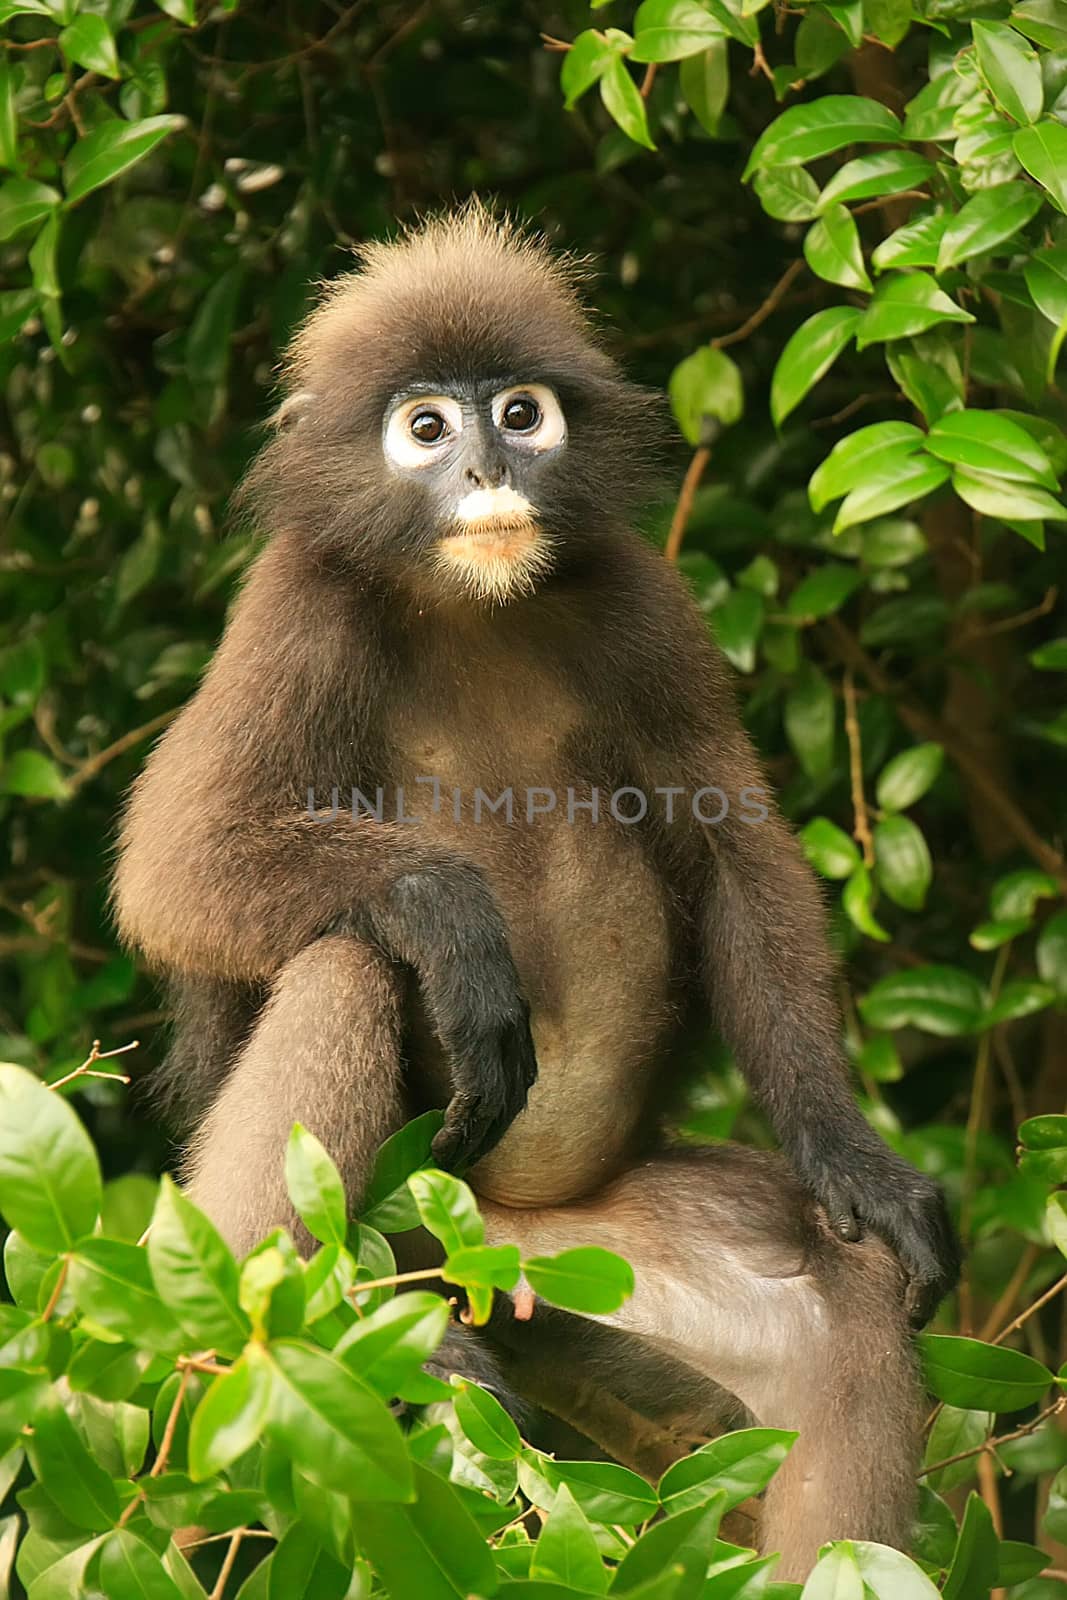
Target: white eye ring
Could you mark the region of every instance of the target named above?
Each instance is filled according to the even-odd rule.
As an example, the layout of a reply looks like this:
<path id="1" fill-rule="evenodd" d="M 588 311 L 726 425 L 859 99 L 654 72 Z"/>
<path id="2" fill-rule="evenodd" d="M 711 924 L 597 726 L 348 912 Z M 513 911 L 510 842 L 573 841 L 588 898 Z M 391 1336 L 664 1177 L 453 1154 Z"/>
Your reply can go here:
<path id="1" fill-rule="evenodd" d="M 402 401 L 388 417 L 384 435 L 383 446 L 386 456 L 395 466 L 405 469 L 418 469 L 426 466 L 436 459 L 437 453 L 462 431 L 463 420 L 461 407 L 452 397 L 438 395 L 418 395 Z M 439 439 L 423 443 L 411 432 L 412 423 L 419 414 L 428 411 L 439 413 L 445 424 L 445 431 Z"/>
<path id="2" fill-rule="evenodd" d="M 527 384 L 507 389 L 494 396 L 491 409 L 494 424 L 499 433 L 512 445 L 540 452 L 558 447 L 566 439 L 566 423 L 559 401 L 553 390 L 543 384 Z M 504 424 L 504 412 L 512 402 L 523 399 L 532 400 L 540 411 L 540 418 L 534 426 L 527 430 L 508 429 Z"/>

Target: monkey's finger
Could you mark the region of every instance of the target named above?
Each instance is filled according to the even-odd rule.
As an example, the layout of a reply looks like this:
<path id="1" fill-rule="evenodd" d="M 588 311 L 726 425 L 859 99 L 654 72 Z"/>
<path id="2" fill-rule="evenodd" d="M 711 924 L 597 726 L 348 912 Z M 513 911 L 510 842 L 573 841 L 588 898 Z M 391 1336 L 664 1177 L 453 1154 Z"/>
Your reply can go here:
<path id="1" fill-rule="evenodd" d="M 862 1225 L 854 1211 L 850 1208 L 844 1212 L 830 1218 L 830 1223 L 835 1234 L 845 1242 L 856 1243 L 863 1237 L 864 1231 Z"/>

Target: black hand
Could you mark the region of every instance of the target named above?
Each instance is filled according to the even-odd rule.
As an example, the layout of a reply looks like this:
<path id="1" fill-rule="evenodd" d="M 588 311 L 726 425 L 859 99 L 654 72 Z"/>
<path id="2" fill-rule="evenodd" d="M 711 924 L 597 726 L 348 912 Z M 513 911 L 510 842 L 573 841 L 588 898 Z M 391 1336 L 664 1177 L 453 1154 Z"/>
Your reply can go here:
<path id="1" fill-rule="evenodd" d="M 442 1168 L 466 1168 L 491 1151 L 523 1108 L 537 1071 L 528 1010 L 508 943 L 506 926 L 479 871 L 463 862 L 443 861 L 397 880 L 382 907 L 373 914 L 373 930 L 391 952 L 414 967 L 429 1017 L 450 1062 L 453 1096 L 433 1145 L 433 1157 Z"/>
<path id="2" fill-rule="evenodd" d="M 917 1328 L 926 1323 L 959 1278 L 960 1253 L 941 1187 L 899 1158 L 878 1141 L 867 1148 L 843 1153 L 838 1162 L 822 1161 L 816 1171 L 804 1174 L 838 1236 L 853 1240 L 859 1236 L 859 1224 L 880 1236 L 896 1252 L 908 1278 L 906 1302 L 910 1319 Z"/>

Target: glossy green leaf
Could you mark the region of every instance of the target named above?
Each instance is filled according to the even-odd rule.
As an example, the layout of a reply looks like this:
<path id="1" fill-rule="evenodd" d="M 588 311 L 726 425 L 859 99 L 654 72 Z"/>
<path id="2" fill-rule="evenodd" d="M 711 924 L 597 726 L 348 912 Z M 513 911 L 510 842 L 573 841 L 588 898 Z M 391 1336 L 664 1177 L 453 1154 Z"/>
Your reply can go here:
<path id="1" fill-rule="evenodd" d="M 858 231 L 850 212 L 842 205 L 830 205 L 809 229 L 803 245 L 805 258 L 813 271 L 826 281 L 861 290 L 871 290 L 871 282 L 864 266 Z"/>
<path id="2" fill-rule="evenodd" d="M 1067 671 L 1067 638 L 1060 638 L 1041 646 L 1029 653 L 1028 659 L 1031 665 L 1040 670 L 1049 671 Z"/>
<path id="3" fill-rule="evenodd" d="M 853 870 L 845 884 L 842 893 L 842 907 L 847 917 L 863 934 L 880 942 L 888 942 L 892 936 L 877 920 L 874 914 L 874 883 L 870 872 L 864 863 L 860 863 Z"/>
<path id="4" fill-rule="evenodd" d="M 832 614 L 840 609 L 850 597 L 863 583 L 863 575 L 853 567 L 830 561 L 825 563 L 801 581 L 789 597 L 786 610 L 792 616 L 809 620 L 815 620 Z"/>
<path id="5" fill-rule="evenodd" d="M 567 110 L 572 109 L 580 97 L 599 80 L 619 54 L 619 46 L 598 30 L 587 29 L 578 35 L 564 56 L 561 71 L 561 84 Z"/>
<path id="6" fill-rule="evenodd" d="M 1003 477 L 957 468 L 953 472 L 953 485 L 957 494 L 968 504 L 985 515 L 1013 522 L 1017 519 L 1067 521 L 1067 507 L 1035 484 L 1008 480 Z"/>
<path id="7" fill-rule="evenodd" d="M 911 1026 L 938 1036 L 953 1037 L 974 1031 L 980 1024 L 984 1008 L 984 993 L 977 979 L 961 968 L 941 965 L 927 965 L 889 974 L 876 982 L 859 1005 L 861 1015 L 870 1026 L 890 1031 Z M 968 1401 L 953 1401 L 965 1405 Z"/>
<path id="8" fill-rule="evenodd" d="M 413 1291 L 388 1301 L 353 1324 L 334 1347 L 334 1355 L 362 1380 L 387 1400 L 399 1393 L 437 1350 L 445 1336 L 449 1322 L 449 1306 L 441 1296 L 422 1291 Z"/>
<path id="9" fill-rule="evenodd" d="M 973 1492 L 968 1498 L 956 1550 L 942 1590 L 942 1600 L 967 1600 L 977 1593 L 988 1590 L 997 1571 L 998 1538 L 990 1511 L 978 1494 Z"/>
<path id="10" fill-rule="evenodd" d="M 168 114 L 132 122 L 116 119 L 104 122 L 74 144 L 64 163 L 63 174 L 67 202 L 73 204 L 97 188 L 109 182 L 150 153 L 167 135 L 184 127 L 187 120 L 181 116 Z"/>
<path id="11" fill-rule="evenodd" d="M 297 1521 L 286 1528 L 270 1558 L 266 1600 L 341 1600 L 367 1590 L 352 1583 L 354 1576 L 348 1559 L 343 1563 L 323 1545 L 325 1533 L 306 1521 Z"/>
<path id="12" fill-rule="evenodd" d="M 744 406 L 741 374 L 735 362 L 722 351 L 704 346 L 682 361 L 672 372 L 668 387 L 672 408 L 683 434 L 690 444 L 696 445 L 703 440 L 708 418 L 729 427 L 740 420 Z"/>
<path id="13" fill-rule="evenodd" d="M 633 1269 L 622 1257 L 598 1247 L 577 1247 L 553 1255 L 528 1258 L 523 1263 L 523 1271 L 534 1293 L 562 1308 L 591 1315 L 605 1315 L 617 1310 L 634 1291 Z"/>
<path id="14" fill-rule="evenodd" d="M 894 267 L 934 267 L 937 262 L 941 240 L 950 219 L 944 212 L 932 212 L 897 229 L 874 248 L 870 262 L 878 273 Z"/>
<path id="15" fill-rule="evenodd" d="M 935 742 L 923 742 L 900 753 L 887 763 L 877 780 L 876 795 L 879 807 L 886 811 L 901 812 L 917 802 L 931 787 L 941 772 L 944 756 L 943 748 Z"/>
<path id="16" fill-rule="evenodd" d="M 164 1176 L 148 1239 L 148 1255 L 153 1281 L 164 1303 L 172 1311 L 196 1347 L 217 1350 L 228 1357 L 238 1354 L 250 1336 L 252 1327 L 238 1303 L 238 1271 L 235 1259 L 208 1218 Z"/>
<path id="17" fill-rule="evenodd" d="M 1060 245 L 1036 254 L 1025 264 L 1023 271 L 1027 289 L 1034 303 L 1042 314 L 1052 322 L 1056 331 L 1050 347 L 1046 371 L 1049 383 L 1052 382 L 1060 351 L 1067 335 L 1067 246 Z"/>
<path id="18" fill-rule="evenodd" d="M 1045 119 L 1029 127 L 1021 128 L 1014 136 L 1013 147 L 1016 157 L 1025 170 L 1040 183 L 1056 207 L 1063 212 L 1067 212 L 1067 127 L 1056 121 Z"/>
<path id="19" fill-rule="evenodd" d="M 755 670 L 758 643 L 765 621 L 765 606 L 761 596 L 749 588 L 734 588 L 724 601 L 713 610 L 711 617 L 712 630 L 719 646 L 737 670 L 743 673 L 750 673 Z"/>
<path id="20" fill-rule="evenodd" d="M 856 844 L 842 829 L 825 817 L 815 817 L 800 831 L 799 839 L 807 859 L 821 876 L 831 879 L 846 879 L 861 860 Z"/>
<path id="21" fill-rule="evenodd" d="M 820 206 L 819 186 L 806 170 L 800 167 L 770 166 L 757 171 L 754 180 L 754 188 L 767 214 L 781 221 L 802 221 L 817 217 Z"/>
<path id="22" fill-rule="evenodd" d="M 432 1170 L 414 1172 L 408 1181 L 424 1227 L 443 1244 L 448 1255 L 464 1247 L 479 1246 L 484 1242 L 484 1226 L 473 1193 L 465 1183 L 448 1173 Z"/>
<path id="23" fill-rule="evenodd" d="M 964 310 L 939 288 L 933 278 L 922 272 L 893 274 L 881 280 L 856 332 L 857 348 L 861 350 L 874 343 L 914 336 L 944 321 L 970 323 L 975 321 L 973 314 Z"/>
<path id="24" fill-rule="evenodd" d="M 1055 914 L 1043 927 L 1037 943 L 1036 954 L 1037 970 L 1042 980 L 1053 988 L 1061 999 L 1067 998 L 1067 911 Z"/>
<path id="25" fill-rule="evenodd" d="M 804 1586 L 803 1600 L 865 1600 L 865 1587 L 858 1567 L 854 1546 L 849 1542 L 842 1541 L 834 1544 L 821 1555 Z"/>
<path id="26" fill-rule="evenodd" d="M 0 59 L 0 168 L 13 169 L 17 164 L 18 136 L 18 117 L 16 105 L 17 82 L 16 71 L 9 57 Z"/>
<path id="27" fill-rule="evenodd" d="M 666 1570 L 680 1566 L 685 1574 L 685 1580 L 676 1592 L 680 1600 L 693 1600 L 704 1593 L 704 1581 L 708 1566 L 708 1552 L 716 1537 L 720 1520 L 726 1507 L 725 1495 L 717 1494 L 688 1510 L 680 1510 L 642 1532 L 625 1553 L 615 1572 L 611 1586 L 611 1595 L 640 1594 L 644 1585 L 653 1581 Z"/>
<path id="28" fill-rule="evenodd" d="M 963 1409 L 944 1403 L 938 1411 L 928 1436 L 924 1456 L 924 1467 L 976 1450 L 989 1436 L 993 1430 L 995 1415 L 992 1411 Z M 951 1464 L 927 1475 L 925 1481 L 940 1492 L 946 1492 L 973 1479 L 977 1470 L 978 1456 L 974 1455 Z M 954 1550 L 957 1533 L 953 1522 L 951 1546 Z"/>
<path id="29" fill-rule="evenodd" d="M 1039 1362 L 1020 1351 L 987 1344 L 979 1340 L 954 1336 L 924 1334 L 918 1340 L 927 1384 L 937 1397 L 959 1407 L 1005 1412 L 1018 1410 L 1039 1400 L 1053 1382 L 1053 1375 Z"/>
<path id="30" fill-rule="evenodd" d="M 6 240 L 43 220 L 59 205 L 61 197 L 55 189 L 44 183 L 24 178 L 12 178 L 0 185 L 0 241 Z"/>
<path id="31" fill-rule="evenodd" d="M 131 1243 L 99 1237 L 83 1239 L 72 1261 L 68 1282 L 77 1305 L 96 1326 L 129 1343 L 170 1355 L 187 1346 L 189 1342 L 177 1321 L 161 1299 L 152 1280 L 146 1251 Z"/>
<path id="32" fill-rule="evenodd" d="M 931 1579 L 903 1552 L 885 1545 L 857 1540 L 851 1547 L 864 1585 L 865 1595 L 873 1595 L 876 1600 L 935 1600 L 939 1593 Z"/>
<path id="33" fill-rule="evenodd" d="M 683 1457 L 668 1468 L 660 1479 L 658 1491 L 665 1514 L 669 1517 L 703 1504 L 714 1495 L 723 1495 L 722 1511 L 727 1510 L 762 1492 L 793 1447 L 798 1434 L 787 1430 L 753 1427 L 727 1433 Z"/>
<path id="34" fill-rule="evenodd" d="M 932 164 L 917 153 L 905 150 L 890 150 L 855 158 L 842 166 L 827 183 L 820 194 L 820 207 L 825 208 L 834 204 L 890 195 L 922 187 L 935 172 Z"/>
<path id="35" fill-rule="evenodd" d="M 1042 206 L 1041 193 L 1023 182 L 1014 182 L 983 189 L 971 197 L 949 223 L 942 236 L 936 263 L 939 274 L 956 265 L 1009 243 L 1015 251 L 1021 246 L 1017 236 Z"/>
<path id="36" fill-rule="evenodd" d="M 59 34 L 59 46 L 66 60 L 104 76 L 116 79 L 120 76 L 120 65 L 114 36 L 105 19 L 98 15 L 83 11 Z"/>
<path id="37" fill-rule="evenodd" d="M 679 85 L 686 102 L 703 129 L 710 134 L 716 135 L 728 98 L 730 85 L 728 47 L 727 39 L 722 37 L 697 54 L 688 56 L 681 64 L 679 71 Z"/>
<path id="38" fill-rule="evenodd" d="M 474 1287 L 493 1288 L 509 1291 L 515 1287 L 520 1273 L 519 1247 L 511 1245 L 487 1246 L 463 1247 L 450 1254 L 441 1268 L 441 1275 L 446 1281 Z"/>
<path id="39" fill-rule="evenodd" d="M 34 1248 L 51 1254 L 66 1251 L 92 1230 L 99 1212 L 102 1195 L 101 1174 L 93 1145 L 72 1107 L 23 1067 L 0 1063 L 0 1210 L 9 1226 L 16 1229 Z"/>
<path id="40" fill-rule="evenodd" d="M 828 773 L 833 763 L 836 711 L 833 691 L 828 679 L 813 663 L 805 661 L 793 684 L 788 688 L 783 709 L 783 717 L 788 740 L 804 771 L 813 778 L 821 778 Z"/>
<path id="41" fill-rule="evenodd" d="M 298 1214 L 311 1235 L 324 1244 L 344 1245 L 347 1233 L 347 1202 L 343 1182 L 333 1161 L 317 1137 L 297 1122 L 290 1133 L 285 1156 L 285 1174 L 287 1189 Z"/>
<path id="42" fill-rule="evenodd" d="M 32 1433 L 26 1439 L 26 1451 L 37 1479 L 67 1520 L 77 1528 L 96 1532 L 108 1530 L 117 1522 L 120 1512 L 119 1499 L 112 1479 L 92 1457 L 59 1400 L 55 1396 L 35 1414 Z"/>
<path id="43" fill-rule="evenodd" d="M 946 413 L 962 408 L 965 400 L 963 372 L 957 351 L 943 333 L 931 333 L 910 342 L 888 345 L 884 354 L 891 374 L 904 395 L 930 424 Z"/>
<path id="44" fill-rule="evenodd" d="M 499 1580 L 488 1545 L 454 1485 L 419 1464 L 413 1465 L 414 1504 L 398 1506 L 353 1501 L 352 1520 L 358 1545 L 372 1562 L 390 1595 L 421 1600 L 467 1600 L 471 1596 L 491 1596 L 497 1592 Z"/>
<path id="45" fill-rule="evenodd" d="M 126 1528 L 115 1528 L 101 1544 L 98 1573 L 100 1587 L 110 1600 L 183 1600 L 182 1592 L 151 1545 Z"/>
<path id="46" fill-rule="evenodd" d="M 830 307 L 813 315 L 790 337 L 776 365 L 771 385 L 771 414 L 778 427 L 830 368 L 855 334 L 864 314 L 853 307 Z"/>
<path id="47" fill-rule="evenodd" d="M 922 833 L 910 819 L 897 815 L 879 822 L 874 829 L 875 869 L 878 883 L 891 900 L 908 910 L 922 910 L 931 883 L 933 870 L 929 849 Z"/>
<path id="48" fill-rule="evenodd" d="M 894 461 L 902 458 L 898 453 L 903 446 L 905 453 L 912 453 L 922 447 L 924 436 L 919 428 L 907 422 L 888 422 L 875 424 L 860 429 L 838 442 L 811 478 L 808 488 L 809 499 L 813 509 L 820 512 L 830 501 L 841 497 L 866 481 L 871 474 L 877 472 L 890 450 L 894 451 Z"/>
<path id="49" fill-rule="evenodd" d="M 902 134 L 899 120 L 886 108 L 875 101 L 856 96 L 827 95 L 807 103 L 791 107 L 774 120 L 757 141 L 744 172 L 746 178 L 761 168 L 800 165 L 856 143 L 898 143 Z"/>
<path id="50" fill-rule="evenodd" d="M 642 1478 L 630 1470 L 611 1462 L 559 1461 L 528 1451 L 527 1458 L 535 1462 L 539 1475 L 555 1490 L 564 1482 L 589 1519 L 604 1526 L 631 1526 L 645 1521 L 659 1510 L 659 1499 L 654 1489 Z"/>
<path id="51" fill-rule="evenodd" d="M 1067 49 L 1067 20 L 1059 0 L 1023 0 L 1012 7 L 1011 15 L 1012 26 L 1035 42 L 1052 50 Z"/>
<path id="52" fill-rule="evenodd" d="M 522 1442 L 518 1429 L 509 1414 L 492 1394 L 475 1384 L 453 1379 L 456 1416 L 464 1433 L 477 1450 L 493 1459 L 506 1460 L 517 1458 L 522 1448 Z"/>
<path id="53" fill-rule="evenodd" d="M 991 411 L 965 410 L 940 418 L 931 428 L 925 444 L 930 453 L 949 463 L 1002 478 L 1043 485 L 1054 492 L 1057 487 L 1057 477 L 1047 456 L 1031 435 L 1010 419 Z"/>
<path id="54" fill-rule="evenodd" d="M 630 54 L 630 59 L 641 62 L 670 62 L 693 56 L 724 38 L 723 28 L 698 0 L 644 0 L 634 18 L 634 44 Z"/>
<path id="55" fill-rule="evenodd" d="M 646 106 L 635 81 L 621 57 L 615 57 L 599 80 L 601 98 L 609 115 L 627 136 L 637 144 L 651 150 L 656 149 L 649 130 Z"/>
<path id="56" fill-rule="evenodd" d="M 224 1470 L 256 1444 L 266 1428 L 271 1406 L 271 1369 L 261 1352 L 250 1352 L 248 1357 L 239 1361 L 225 1374 L 215 1378 L 197 1407 L 190 1424 L 188 1450 L 189 1474 L 194 1481 L 203 1481 Z"/>
<path id="57" fill-rule="evenodd" d="M 1002 111 L 1017 123 L 1028 124 L 1036 122 L 1042 111 L 1043 97 L 1041 71 L 1036 52 L 1010 27 L 1001 22 L 976 20 L 972 26 L 979 72 L 987 88 Z"/>
<path id="58" fill-rule="evenodd" d="M 381 1145 L 365 1192 L 360 1220 L 374 1230 L 392 1233 L 409 1230 L 419 1225 L 420 1218 L 415 1198 L 406 1181 L 412 1173 L 430 1164 L 432 1140 L 443 1123 L 443 1113 L 435 1110 L 425 1113 L 408 1123 Z"/>
<path id="59" fill-rule="evenodd" d="M 913 12 L 911 0 L 864 0 L 864 17 L 866 25 L 875 36 L 890 49 L 894 49 L 905 37 L 911 24 Z"/>
<path id="60" fill-rule="evenodd" d="M 893 448 L 886 451 L 877 469 L 859 486 L 846 496 L 836 517 L 833 530 L 835 534 L 858 523 L 869 521 L 921 498 L 946 482 L 951 474 L 948 466 L 925 455 L 913 453 L 910 449 Z"/>

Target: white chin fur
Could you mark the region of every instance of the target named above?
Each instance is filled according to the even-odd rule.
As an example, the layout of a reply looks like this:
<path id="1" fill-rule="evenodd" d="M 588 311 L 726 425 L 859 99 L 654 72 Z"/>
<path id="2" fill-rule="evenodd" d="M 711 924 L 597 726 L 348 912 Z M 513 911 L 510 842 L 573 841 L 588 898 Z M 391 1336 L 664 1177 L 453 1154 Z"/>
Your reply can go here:
<path id="1" fill-rule="evenodd" d="M 492 488 L 481 488 L 471 491 L 458 502 L 455 511 L 455 518 L 462 523 L 475 523 L 498 520 L 530 519 L 533 509 L 527 499 L 509 486 Z"/>
<path id="2" fill-rule="evenodd" d="M 514 502 L 527 509 L 526 501 L 509 491 L 475 491 L 468 500 L 483 494 L 512 496 L 506 510 L 496 501 L 493 514 L 455 523 L 456 531 L 438 543 L 435 559 L 439 570 L 458 582 L 472 599 L 502 602 L 534 591 L 538 581 L 550 571 L 552 564 L 551 541 L 539 530 L 528 509 L 520 511 Z"/>

